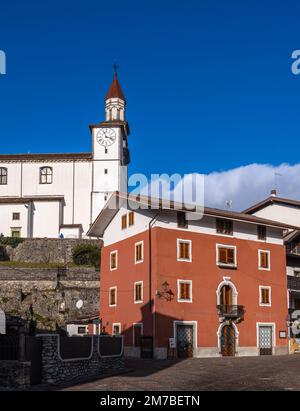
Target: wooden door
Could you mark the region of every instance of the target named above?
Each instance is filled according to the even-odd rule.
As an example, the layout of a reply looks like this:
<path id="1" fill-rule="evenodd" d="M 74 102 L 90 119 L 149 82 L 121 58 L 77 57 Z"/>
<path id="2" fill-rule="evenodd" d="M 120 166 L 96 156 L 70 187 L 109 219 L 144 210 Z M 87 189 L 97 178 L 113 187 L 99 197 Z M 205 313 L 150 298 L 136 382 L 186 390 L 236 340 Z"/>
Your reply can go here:
<path id="1" fill-rule="evenodd" d="M 226 325 L 222 328 L 221 337 L 221 354 L 224 356 L 235 356 L 235 331 L 233 326 L 231 325 Z"/>

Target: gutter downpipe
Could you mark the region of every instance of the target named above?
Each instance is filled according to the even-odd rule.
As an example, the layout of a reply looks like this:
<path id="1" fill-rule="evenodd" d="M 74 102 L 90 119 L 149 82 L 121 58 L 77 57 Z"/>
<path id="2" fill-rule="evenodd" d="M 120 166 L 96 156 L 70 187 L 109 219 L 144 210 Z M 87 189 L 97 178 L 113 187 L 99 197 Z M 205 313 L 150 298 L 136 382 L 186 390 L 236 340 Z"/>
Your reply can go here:
<path id="1" fill-rule="evenodd" d="M 149 305 L 150 313 L 152 316 L 152 327 L 153 347 L 153 358 L 154 356 L 155 336 L 155 312 L 152 312 L 152 308 L 154 305 L 154 298 L 152 303 L 152 230 L 153 226 L 162 210 L 160 204 L 159 209 L 159 210 L 151 220 L 149 223 L 149 230 L 148 228 L 149 236 Z"/>

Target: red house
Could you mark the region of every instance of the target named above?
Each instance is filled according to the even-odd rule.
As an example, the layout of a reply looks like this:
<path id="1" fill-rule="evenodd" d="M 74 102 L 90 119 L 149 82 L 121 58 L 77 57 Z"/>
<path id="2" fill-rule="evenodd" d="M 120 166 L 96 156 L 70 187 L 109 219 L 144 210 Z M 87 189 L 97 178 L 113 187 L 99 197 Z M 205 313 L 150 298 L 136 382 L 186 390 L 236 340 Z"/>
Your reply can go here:
<path id="1" fill-rule="evenodd" d="M 101 278 L 100 315 L 107 332 L 114 334 L 120 333 L 124 335 L 125 354 L 129 356 L 148 355 L 147 344 L 153 346 L 154 358 L 165 358 L 174 353 L 173 346 L 179 357 L 193 356 L 198 357 L 288 354 L 286 315 L 287 311 L 287 287 L 285 253 L 282 234 L 288 225 L 241 213 L 205 208 L 202 215 L 194 212 L 193 217 L 198 219 L 189 220 L 190 212 L 177 204 L 159 201 L 153 210 L 153 200 L 146 197 L 133 197 L 126 194 L 115 193 L 111 198 L 90 229 L 89 235 L 103 238 L 104 244 L 101 262 Z"/>

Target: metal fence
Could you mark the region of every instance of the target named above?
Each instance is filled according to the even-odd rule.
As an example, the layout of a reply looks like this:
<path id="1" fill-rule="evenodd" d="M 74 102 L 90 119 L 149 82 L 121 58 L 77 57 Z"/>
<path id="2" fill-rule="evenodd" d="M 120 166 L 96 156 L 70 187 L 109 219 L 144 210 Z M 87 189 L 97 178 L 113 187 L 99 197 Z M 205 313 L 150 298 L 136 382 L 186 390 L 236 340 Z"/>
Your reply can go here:
<path id="1" fill-rule="evenodd" d="M 118 357 L 122 356 L 123 352 L 123 336 L 108 336 L 102 335 L 104 336 L 99 336 L 98 341 L 98 352 L 101 357 Z"/>
<path id="2" fill-rule="evenodd" d="M 14 336 L 0 335 L 0 360 L 18 360 L 19 358 L 19 346 L 20 342 L 19 337 L 18 335 Z"/>
<path id="3" fill-rule="evenodd" d="M 92 337 L 59 337 L 59 344 L 58 351 L 59 349 L 59 354 L 62 360 L 79 359 L 86 359 L 90 358 L 93 352 L 93 341 Z"/>

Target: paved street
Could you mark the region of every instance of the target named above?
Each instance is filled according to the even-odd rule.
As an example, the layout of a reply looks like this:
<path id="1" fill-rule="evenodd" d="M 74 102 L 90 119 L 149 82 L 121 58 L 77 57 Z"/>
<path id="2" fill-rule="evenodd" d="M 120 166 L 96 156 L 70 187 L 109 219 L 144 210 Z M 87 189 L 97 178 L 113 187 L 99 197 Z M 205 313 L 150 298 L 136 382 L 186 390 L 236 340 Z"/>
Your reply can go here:
<path id="1" fill-rule="evenodd" d="M 78 385 L 67 389 L 74 391 L 82 390 L 93 391 L 122 390 L 120 391 L 161 390 L 263 390 L 300 390 L 300 355 L 269 357 L 235 358 L 199 359 L 188 359 L 180 362 L 168 361 L 138 360 L 127 360 L 127 367 L 134 371 L 121 375 L 107 378 L 85 384 Z"/>

